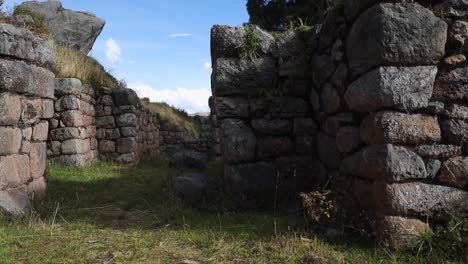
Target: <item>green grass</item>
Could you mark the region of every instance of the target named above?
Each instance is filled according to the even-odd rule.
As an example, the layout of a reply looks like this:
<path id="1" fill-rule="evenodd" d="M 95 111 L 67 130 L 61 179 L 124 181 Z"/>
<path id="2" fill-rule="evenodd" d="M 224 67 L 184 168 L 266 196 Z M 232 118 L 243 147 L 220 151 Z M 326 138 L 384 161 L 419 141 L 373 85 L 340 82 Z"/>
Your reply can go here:
<path id="1" fill-rule="evenodd" d="M 196 209 L 184 203 L 173 195 L 170 181 L 177 171 L 167 167 L 166 162 L 159 161 L 135 167 L 103 163 L 80 169 L 51 166 L 48 171 L 50 184 L 49 197 L 43 202 L 36 204 L 37 211 L 35 215 L 22 220 L 0 222 L 0 263 L 183 263 L 186 259 L 203 263 L 301 263 L 305 255 L 313 255 L 321 258 L 324 263 L 429 263 L 429 260 L 402 254 L 391 254 L 382 249 L 374 249 L 371 243 L 359 238 L 349 238 L 332 241 L 326 240 L 308 230 L 301 217 L 293 215 L 280 215 L 276 217 L 267 212 L 233 212 L 222 207 L 222 203 L 214 202 L 212 210 Z M 431 263 L 449 263 L 433 258 Z"/>

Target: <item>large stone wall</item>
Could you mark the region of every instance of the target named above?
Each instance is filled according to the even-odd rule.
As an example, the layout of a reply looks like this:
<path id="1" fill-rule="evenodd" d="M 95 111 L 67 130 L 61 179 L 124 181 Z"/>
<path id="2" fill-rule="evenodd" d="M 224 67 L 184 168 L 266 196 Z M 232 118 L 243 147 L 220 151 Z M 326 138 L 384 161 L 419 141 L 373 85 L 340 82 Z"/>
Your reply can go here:
<path id="1" fill-rule="evenodd" d="M 96 94 L 94 88 L 89 85 L 83 85 L 79 79 L 56 79 L 55 97 L 56 95 L 54 118 L 50 120 L 49 144 L 49 154 L 50 160 L 62 165 L 82 166 L 96 161 L 98 157 L 98 142 L 96 138 L 96 113 L 95 109 L 96 101 Z"/>
<path id="2" fill-rule="evenodd" d="M 465 41 L 468 37 L 467 9 L 453 1 L 446 1 L 430 9 L 415 3 L 380 3 L 385 1 L 349 1 L 330 12 L 324 22 L 316 27 L 309 38 L 300 33 L 288 32 L 275 39 L 259 29 L 254 30 L 260 39 L 260 57 L 252 61 L 240 58 L 239 49 L 246 29 L 216 26 L 212 30 L 213 75 L 212 80 L 213 97 L 212 110 L 213 121 L 225 164 L 225 179 L 229 189 L 244 192 L 257 192 L 261 189 L 274 189 L 275 175 L 282 175 L 285 166 L 281 161 L 296 161 L 291 167 L 297 172 L 280 177 L 279 182 L 293 174 L 294 182 L 307 189 L 315 185 L 332 189 L 340 210 L 347 220 L 369 226 L 380 242 L 393 247 L 402 247 L 431 226 L 426 223 L 443 219 L 443 211 L 458 211 L 468 216 L 468 122 L 468 88 L 466 56 L 468 51 Z M 299 169 L 298 164 L 309 165 L 309 170 Z"/>
<path id="3" fill-rule="evenodd" d="M 54 75 L 50 70 L 55 66 L 55 51 L 52 44 L 34 36 L 31 32 L 6 24 L 0 24 L 0 211 L 5 211 L 15 215 L 22 214 L 30 210 L 29 196 L 40 197 L 44 195 L 46 190 L 46 181 L 44 174 L 47 163 L 46 155 L 47 155 L 46 143 L 49 125 L 48 119 L 52 118 L 54 113 Z"/>

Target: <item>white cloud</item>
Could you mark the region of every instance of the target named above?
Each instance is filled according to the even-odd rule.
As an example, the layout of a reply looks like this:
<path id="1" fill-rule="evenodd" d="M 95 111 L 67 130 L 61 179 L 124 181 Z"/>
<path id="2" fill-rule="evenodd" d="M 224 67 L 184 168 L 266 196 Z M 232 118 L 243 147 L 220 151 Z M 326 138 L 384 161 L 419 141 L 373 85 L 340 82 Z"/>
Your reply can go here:
<path id="1" fill-rule="evenodd" d="M 111 38 L 106 41 L 106 56 L 109 61 L 113 64 L 120 62 L 122 59 L 122 51 L 120 46 L 117 42 L 117 41 L 112 38 Z"/>
<path id="2" fill-rule="evenodd" d="M 207 88 L 188 88 L 178 87 L 174 89 L 158 89 L 146 84 L 140 83 L 129 84 L 128 86 L 137 92 L 140 98 L 147 97 L 153 102 L 165 102 L 178 108 L 185 109 L 188 113 L 209 112 L 208 100 L 211 95 L 211 90 Z"/>
<path id="3" fill-rule="evenodd" d="M 211 62 L 205 62 L 204 64 L 204 68 L 207 72 L 211 74 L 212 72 L 212 66 Z"/>
<path id="4" fill-rule="evenodd" d="M 173 33 L 175 34 L 170 34 L 169 37 L 172 38 L 179 38 L 190 37 L 193 35 L 189 33 Z"/>

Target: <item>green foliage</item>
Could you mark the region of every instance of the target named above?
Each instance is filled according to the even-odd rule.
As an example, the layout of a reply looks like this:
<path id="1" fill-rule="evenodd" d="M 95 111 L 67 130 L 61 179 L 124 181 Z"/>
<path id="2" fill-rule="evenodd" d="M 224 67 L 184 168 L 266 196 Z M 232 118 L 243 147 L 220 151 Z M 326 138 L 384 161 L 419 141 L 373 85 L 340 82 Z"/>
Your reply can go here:
<path id="1" fill-rule="evenodd" d="M 261 41 L 259 37 L 255 34 L 254 30 L 254 26 L 248 25 L 250 26 L 245 27 L 245 33 L 241 41 L 241 43 L 239 47 L 238 47 L 241 53 L 241 55 L 244 59 L 248 59 L 252 61 L 254 61 L 259 58 L 260 42 Z"/>
<path id="2" fill-rule="evenodd" d="M 466 253 L 465 251 L 468 247 L 468 219 L 463 217 L 460 213 L 456 212 L 446 213 L 447 218 L 449 219 L 448 224 L 444 223 L 444 225 L 436 227 L 435 231 L 423 234 L 419 237 L 418 241 L 411 246 L 410 250 L 417 253 L 418 256 L 422 256 L 430 258 L 436 256 L 441 256 L 446 259 L 459 260 L 463 261 Z"/>

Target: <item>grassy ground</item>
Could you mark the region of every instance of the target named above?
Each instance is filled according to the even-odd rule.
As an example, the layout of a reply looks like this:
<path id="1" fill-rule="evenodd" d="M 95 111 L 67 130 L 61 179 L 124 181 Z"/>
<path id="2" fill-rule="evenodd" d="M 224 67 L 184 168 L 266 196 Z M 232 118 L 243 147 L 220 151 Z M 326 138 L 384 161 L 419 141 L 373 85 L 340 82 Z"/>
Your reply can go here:
<path id="1" fill-rule="evenodd" d="M 172 193 L 170 179 L 178 172 L 167 167 L 164 162 L 159 161 L 135 167 L 111 164 L 99 164 L 81 169 L 49 167 L 50 190 L 48 199 L 35 206 L 38 210 L 35 216 L 22 220 L 0 222 L 0 263 L 188 263 L 196 261 L 202 263 L 405 263 L 447 263 L 442 260 L 418 258 L 402 254 L 391 254 L 382 249 L 376 249 L 368 242 L 350 238 L 333 241 L 327 241 L 307 230 L 301 217 L 291 215 L 274 217 L 268 213 L 236 213 L 225 210 L 216 199 L 211 210 L 195 209 L 179 200 Z M 308 254 L 320 258 L 321 262 L 303 260 Z"/>

